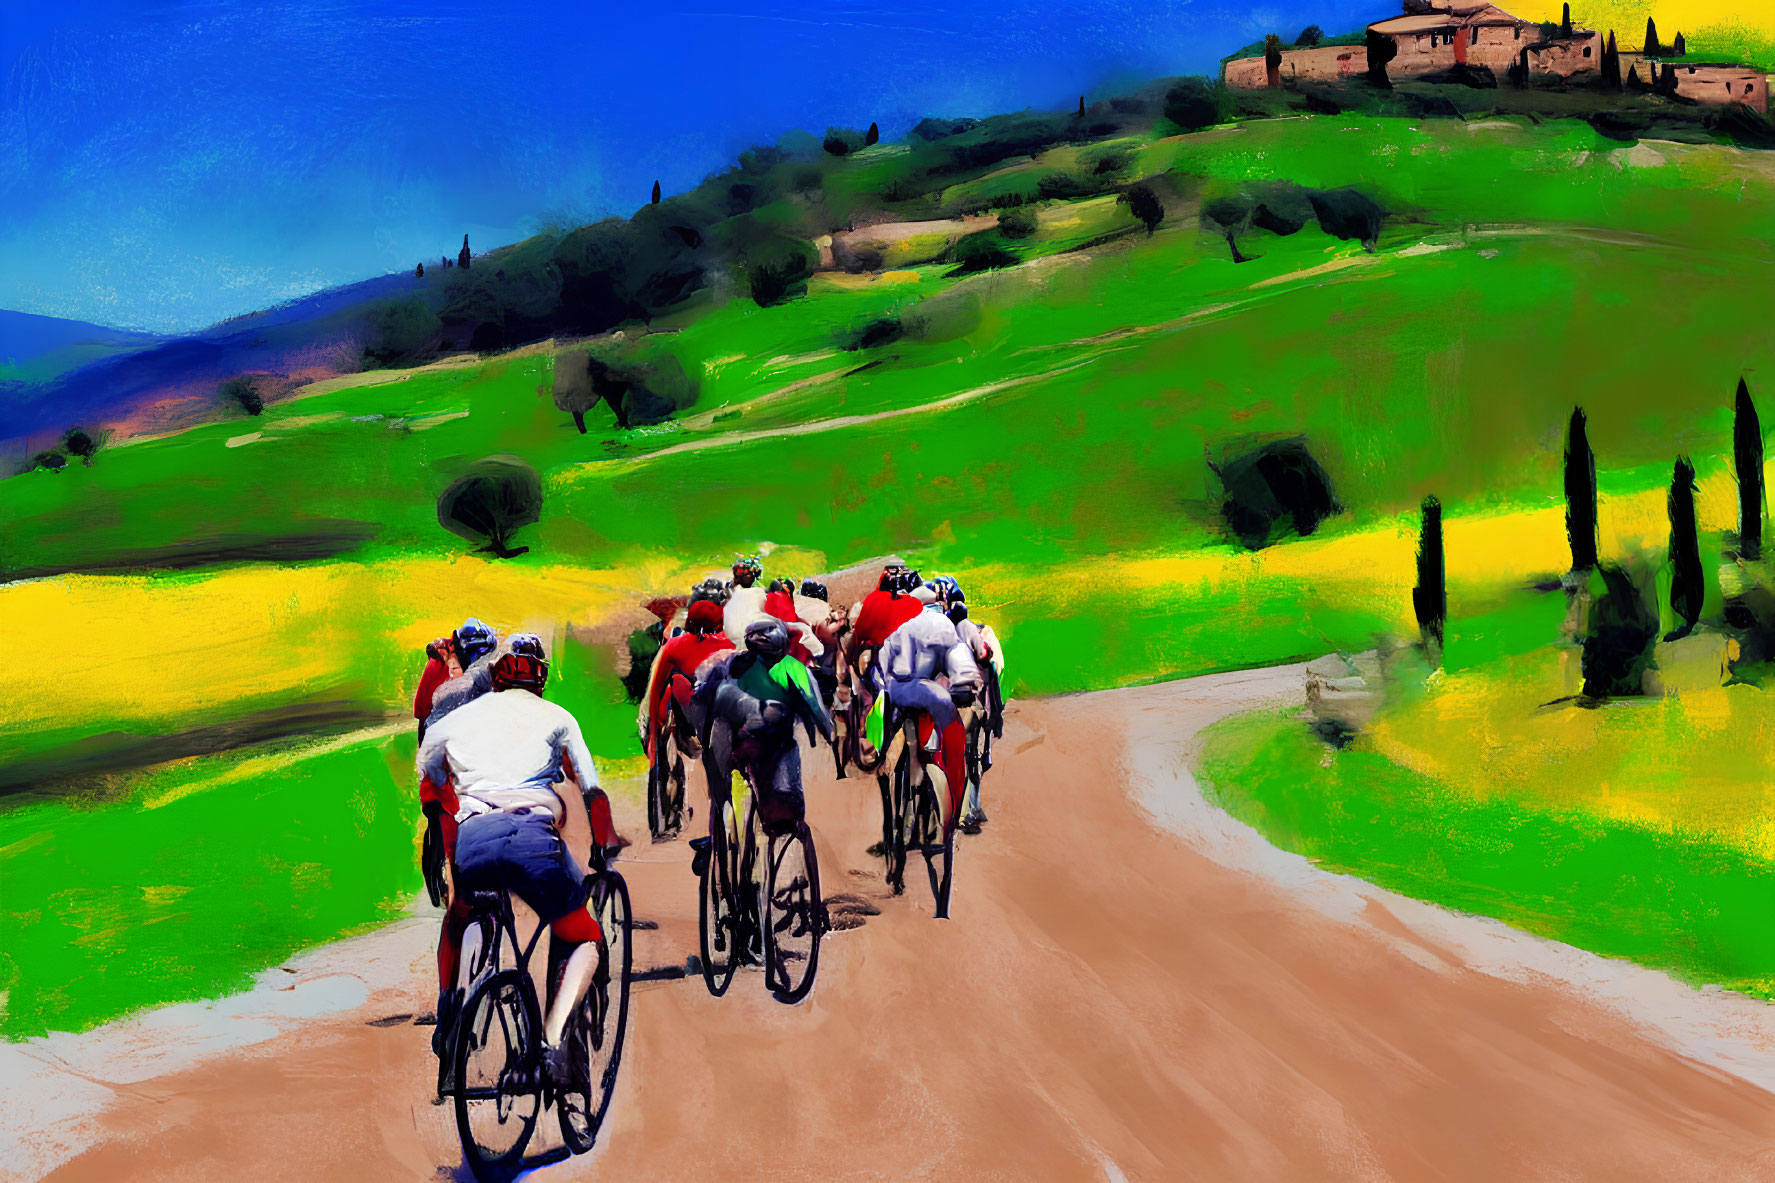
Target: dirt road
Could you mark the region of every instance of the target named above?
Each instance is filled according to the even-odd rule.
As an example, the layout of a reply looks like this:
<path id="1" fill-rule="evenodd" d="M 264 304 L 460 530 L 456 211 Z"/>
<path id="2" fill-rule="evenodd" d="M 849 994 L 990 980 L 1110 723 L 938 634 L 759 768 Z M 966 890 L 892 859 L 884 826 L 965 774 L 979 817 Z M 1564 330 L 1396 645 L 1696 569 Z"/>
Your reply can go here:
<path id="1" fill-rule="evenodd" d="M 1336 918 L 1261 876 L 1228 868 L 1155 820 L 1168 806 L 1130 788 L 1161 727 L 1183 738 L 1233 705 L 1286 695 L 1298 674 L 1282 673 L 1016 705 L 986 796 L 993 819 L 982 836 L 961 840 L 953 920 L 932 921 L 928 894 L 885 897 L 877 864 L 862 854 L 878 823 L 873 781 L 814 779 L 809 794 L 828 894 L 859 894 L 881 911 L 827 941 L 814 996 L 796 1008 L 770 1001 L 754 970 L 717 1001 L 695 979 L 644 983 L 635 994 L 629 1056 L 609 1125 L 595 1154 L 539 1172 L 542 1179 L 1570 1180 L 1775 1178 L 1775 1094 L 1682 1055 L 1614 1011 L 1555 981 L 1513 982 L 1471 968 L 1460 952 L 1391 914 L 1378 891 L 1364 897 L 1360 917 Z M 119 1088 L 88 1149 L 49 1175 L 54 1180 L 466 1179 L 447 1107 L 432 1105 L 428 1029 L 377 1020 L 429 1010 L 433 992 L 429 952 L 408 942 L 411 970 L 355 1008 L 181 1071 Z M 659 925 L 637 939 L 638 966 L 679 966 L 695 948 L 695 888 L 683 843 L 634 849 L 625 860 L 638 915 Z"/>

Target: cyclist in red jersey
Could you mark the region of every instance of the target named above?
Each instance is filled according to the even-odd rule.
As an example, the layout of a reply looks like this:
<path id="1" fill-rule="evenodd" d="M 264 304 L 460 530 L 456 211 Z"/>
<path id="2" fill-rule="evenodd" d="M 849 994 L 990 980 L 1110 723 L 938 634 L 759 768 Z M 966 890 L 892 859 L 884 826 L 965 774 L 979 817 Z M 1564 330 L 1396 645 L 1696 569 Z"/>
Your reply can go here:
<path id="1" fill-rule="evenodd" d="M 648 694 L 649 722 L 646 738 L 648 759 L 654 759 L 654 742 L 666 714 L 668 697 L 677 699 L 681 707 L 688 709 L 698 667 L 716 653 L 735 647 L 723 630 L 723 609 L 721 604 L 708 600 L 698 600 L 688 607 L 685 632 L 668 640 L 661 650 L 655 665 Z"/>

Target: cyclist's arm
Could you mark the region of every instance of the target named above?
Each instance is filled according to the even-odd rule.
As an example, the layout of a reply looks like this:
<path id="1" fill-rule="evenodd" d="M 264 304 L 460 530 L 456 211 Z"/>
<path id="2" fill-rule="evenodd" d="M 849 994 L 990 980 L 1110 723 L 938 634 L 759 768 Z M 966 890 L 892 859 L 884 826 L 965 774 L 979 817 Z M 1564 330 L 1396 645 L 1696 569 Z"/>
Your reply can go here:
<path id="1" fill-rule="evenodd" d="M 825 709 L 820 695 L 813 685 L 807 668 L 797 659 L 787 658 L 779 664 L 778 669 L 788 682 L 798 698 L 798 704 L 804 720 L 812 728 L 817 728 L 820 735 L 829 740 L 834 736 L 833 722 Z"/>

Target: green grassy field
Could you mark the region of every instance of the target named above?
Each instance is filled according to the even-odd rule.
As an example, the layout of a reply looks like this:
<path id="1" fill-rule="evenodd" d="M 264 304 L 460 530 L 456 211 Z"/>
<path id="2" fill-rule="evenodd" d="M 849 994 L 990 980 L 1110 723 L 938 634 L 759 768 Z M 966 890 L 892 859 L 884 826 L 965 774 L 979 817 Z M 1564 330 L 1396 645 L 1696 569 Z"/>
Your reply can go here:
<path id="1" fill-rule="evenodd" d="M 1606 497 L 1658 489 L 1677 447 L 1718 471 L 1736 377 L 1773 360 L 1761 291 L 1775 169 L 1764 156 L 1721 146 L 1650 145 L 1655 165 L 1577 123 L 1333 118 L 1275 120 L 1129 144 L 1133 172 L 1165 182 L 1168 218 L 1150 239 L 1103 197 L 1046 205 L 1023 266 L 963 278 L 936 264 L 882 276 L 815 276 L 806 296 L 771 308 L 707 293 L 651 326 L 702 385 L 698 402 L 670 425 L 623 431 L 600 409 L 582 436 L 551 402 L 551 352 L 537 349 L 321 386 L 264 414 L 105 449 L 92 467 L 28 474 L 0 485 L 0 567 L 84 570 L 195 542 L 308 539 L 324 557 L 136 576 L 73 575 L 0 587 L 0 605 L 44 630 L 88 629 L 94 639 L 55 679 L 30 674 L 0 714 L 0 766 L 61 760 L 110 732 L 172 733 L 253 708 L 343 700 L 399 716 L 420 645 L 472 611 L 510 627 L 595 627 L 767 540 L 785 549 L 766 568 L 800 575 L 893 551 L 962 577 L 980 614 L 1004 633 L 1019 694 L 1122 685 L 1359 648 L 1408 626 L 1412 509 L 1431 491 L 1458 517 L 1539 511 L 1557 503 L 1560 432 L 1574 402 L 1588 406 Z M 388 917 L 416 886 L 407 740 L 350 734 L 290 748 L 288 770 L 258 771 L 261 746 L 81 779 L 0 804 L 0 916 L 20 938 L 1 953 L 5 1035 L 100 1022 L 134 1006 L 228 990 L 296 947 Z M 1346 507 L 1315 536 L 1249 555 L 1226 538 L 1207 461 L 1241 438 L 1304 434 Z M 1359 184 L 1393 211 L 1375 255 L 1319 231 L 1243 237 L 1244 264 L 1196 225 L 1197 203 L 1241 182 L 1279 179 L 1325 188 Z M 507 451 L 543 473 L 547 499 L 527 556 L 493 563 L 437 526 L 435 496 L 467 462 Z M 1477 573 L 1450 671 L 1533 649 L 1536 628 L 1507 584 Z M 600 758 L 631 758 L 635 748 L 609 645 L 563 661 L 560 691 L 587 716 Z M 845 349 L 863 324 L 893 314 L 907 327 L 901 339 L 864 352 Z M 862 191 L 893 171 L 895 156 L 862 154 L 851 182 Z M 1118 219 L 1126 236 L 1076 252 Z M 167 851 L 204 849 L 203 875 Z M 1072 166 L 1050 153 L 1031 168 Z"/>

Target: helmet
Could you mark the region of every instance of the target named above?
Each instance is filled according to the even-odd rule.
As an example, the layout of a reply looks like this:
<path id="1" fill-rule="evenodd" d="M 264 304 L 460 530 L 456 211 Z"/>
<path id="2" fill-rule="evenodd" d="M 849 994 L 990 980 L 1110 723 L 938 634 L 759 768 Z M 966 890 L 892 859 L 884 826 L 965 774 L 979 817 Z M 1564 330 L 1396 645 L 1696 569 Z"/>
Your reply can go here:
<path id="1" fill-rule="evenodd" d="M 825 601 L 829 601 L 829 593 L 825 585 L 811 578 L 807 578 L 802 581 L 799 594 L 805 597 Z"/>
<path id="2" fill-rule="evenodd" d="M 745 646 L 748 651 L 767 661 L 775 661 L 785 656 L 789 650 L 790 639 L 787 627 L 782 621 L 771 618 L 754 621 L 747 625 L 745 632 Z"/>
<path id="3" fill-rule="evenodd" d="M 794 587 L 792 580 L 785 578 L 777 578 L 772 581 L 766 591 L 773 593 L 781 592 L 788 593 L 793 593 Z"/>
<path id="4" fill-rule="evenodd" d="M 693 587 L 690 598 L 692 604 L 701 601 L 713 602 L 718 605 L 724 605 L 730 596 L 727 585 L 718 578 L 709 577 Z"/>
<path id="5" fill-rule="evenodd" d="M 736 579 L 743 575 L 747 575 L 754 580 L 762 575 L 763 567 L 760 559 L 756 556 L 746 556 L 737 560 L 733 565 L 732 569 Z"/>
<path id="6" fill-rule="evenodd" d="M 909 594 L 915 589 L 923 585 L 923 579 L 917 571 L 907 568 L 902 570 L 893 579 L 889 589 L 900 594 Z"/>
<path id="7" fill-rule="evenodd" d="M 522 687 L 540 695 L 547 681 L 549 666 L 540 638 L 533 634 L 516 634 L 510 638 L 508 650 L 495 661 L 492 668 L 492 688 L 496 691 Z"/>
<path id="8" fill-rule="evenodd" d="M 947 605 L 953 605 L 959 603 L 965 603 L 965 596 L 959 584 L 954 577 L 947 575 L 941 575 L 933 578 L 929 583 L 937 593 L 939 601 Z"/>
<path id="9" fill-rule="evenodd" d="M 687 611 L 687 625 L 691 632 L 703 633 L 720 630 L 723 626 L 724 611 L 721 604 L 713 600 L 702 599 L 692 602 Z"/>
<path id="10" fill-rule="evenodd" d="M 458 659 L 465 668 L 497 648 L 497 639 L 492 629 L 477 618 L 468 618 L 454 635 Z"/>

